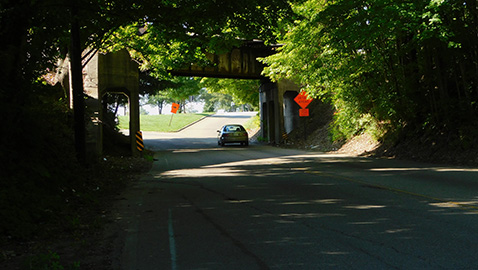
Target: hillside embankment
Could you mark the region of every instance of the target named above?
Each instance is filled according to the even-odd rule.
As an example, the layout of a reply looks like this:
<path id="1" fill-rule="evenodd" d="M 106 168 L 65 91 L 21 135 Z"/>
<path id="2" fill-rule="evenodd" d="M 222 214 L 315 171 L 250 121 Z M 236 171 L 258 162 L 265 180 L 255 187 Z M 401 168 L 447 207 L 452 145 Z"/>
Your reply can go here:
<path id="1" fill-rule="evenodd" d="M 467 144 L 460 141 L 454 136 L 446 132 L 440 132 L 430 133 L 404 130 L 392 137 L 384 135 L 379 139 L 366 132 L 361 133 L 349 139 L 336 140 L 332 140 L 330 129 L 333 122 L 334 111 L 329 105 L 316 101 L 310 105 L 310 117 L 305 118 L 301 118 L 298 127 L 289 134 L 280 144 L 285 147 L 296 148 L 329 153 L 346 154 L 358 156 L 368 156 L 380 158 L 392 158 L 432 163 L 463 166 L 478 167 L 478 149 L 475 143 L 471 142 Z"/>

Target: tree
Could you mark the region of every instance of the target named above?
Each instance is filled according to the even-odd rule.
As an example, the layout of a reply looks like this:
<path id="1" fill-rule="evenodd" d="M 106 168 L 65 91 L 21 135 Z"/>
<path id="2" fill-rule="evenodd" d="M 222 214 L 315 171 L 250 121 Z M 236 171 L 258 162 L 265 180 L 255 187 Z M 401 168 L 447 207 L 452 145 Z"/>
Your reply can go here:
<path id="1" fill-rule="evenodd" d="M 165 84 L 163 89 L 152 91 L 155 94 L 147 94 L 144 96 L 146 100 L 146 104 L 150 104 L 158 107 L 159 114 L 161 114 L 164 103 L 168 102 L 174 102 L 179 103 L 181 107 L 179 112 L 185 112 L 184 108 L 187 102 L 194 96 L 198 95 L 201 89 L 200 83 L 199 79 L 195 78 L 187 77 L 174 77 Z"/>
<path id="2" fill-rule="evenodd" d="M 233 47 L 241 44 L 243 40 L 260 39 L 270 43 L 276 42 L 277 26 L 288 20 L 292 20 L 294 17 L 289 5 L 289 1 L 284 0 L 248 1 L 246 5 L 242 2 L 229 0 L 220 2 L 214 1 L 184 1 L 164 2 L 158 7 L 157 1 L 148 1 L 144 5 L 144 10 L 148 10 L 147 19 L 119 27 L 112 32 L 104 47 L 111 51 L 127 48 L 142 66 L 143 70 L 149 70 L 152 76 L 162 79 L 170 79 L 166 71 L 192 63 L 208 64 L 205 52 L 219 53 L 228 51 Z"/>
<path id="3" fill-rule="evenodd" d="M 201 88 L 199 82 L 198 78 L 184 77 L 175 77 L 172 81 L 176 83 L 177 87 L 167 89 L 167 94 L 170 100 L 173 100 L 180 104 L 180 112 L 185 112 L 185 106 L 190 97 L 194 96 L 199 94 Z"/>
<path id="4" fill-rule="evenodd" d="M 205 59 L 202 55 L 205 50 L 220 50 L 237 43 L 239 38 L 273 40 L 275 26 L 278 21 L 287 19 L 290 9 L 287 1 L 279 0 L 249 1 L 247 5 L 237 1 L 210 1 L 188 0 L 166 1 L 147 0 L 138 2 L 121 0 L 107 1 L 64 0 L 20 1 L 5 0 L 1 3 L 0 24 L 2 71 L 1 103 L 19 107 L 25 104 L 25 97 L 33 93 L 32 84 L 47 70 L 54 70 L 57 59 L 63 58 L 71 48 L 75 53 L 70 52 L 73 62 L 79 63 L 79 53 L 90 47 L 94 53 L 97 49 L 114 50 L 124 47 L 128 48 L 138 60 L 143 60 L 143 68 L 149 68 L 157 79 L 167 75 L 165 71 L 169 68 L 198 59 Z M 73 88 L 76 93 L 77 113 L 76 122 L 78 138 L 84 137 L 80 134 L 85 125 L 81 121 L 81 93 L 80 82 L 75 82 Z M 76 68 L 74 77 L 81 81 L 81 70 Z M 76 151 L 81 151 L 83 143 L 80 141 Z M 90 55 L 83 55 L 83 65 Z M 10 119 L 13 125 L 16 119 Z"/>
<path id="5" fill-rule="evenodd" d="M 251 109 L 257 110 L 259 106 L 259 98 L 258 89 L 261 83 L 257 80 L 248 80 L 228 79 L 206 78 L 201 79 L 201 86 L 207 89 L 208 93 L 218 93 L 227 95 L 232 98 L 231 102 L 233 102 L 237 105 L 244 105 L 248 104 L 253 108 Z"/>
<path id="6" fill-rule="evenodd" d="M 245 5 L 239 1 L 214 1 L 184 0 L 168 1 L 146 0 L 142 1 L 118 0 L 40 0 L 36 1 L 20 0 L 3 0 L 0 4 L 0 86 L 0 114 L 7 131 L 0 134 L 0 163 L 2 167 L 0 174 L 0 217 L 0 231 L 2 235 L 26 238 L 51 217 L 64 214 L 59 206 L 64 205 L 71 210 L 65 200 L 72 191 L 89 187 L 81 173 L 85 169 L 77 166 L 77 161 L 83 161 L 84 141 L 81 134 L 73 135 L 73 125 L 79 133 L 85 129 L 82 100 L 81 66 L 98 50 L 108 51 L 126 47 L 131 51 L 138 61 L 142 60 L 143 68 L 149 68 L 154 78 L 164 79 L 168 67 L 201 58 L 202 51 L 209 47 L 217 49 L 226 47 L 236 42 L 235 38 L 262 38 L 267 40 L 273 33 L 274 27 L 269 24 L 273 18 L 286 18 L 287 1 L 254 0 Z M 60 87 L 47 85 L 43 75 L 55 73 L 59 59 L 64 59 L 69 54 L 76 68 L 74 72 L 76 99 L 74 106 L 76 111 L 73 118 L 67 104 L 69 99 Z M 75 200 L 80 198 L 75 194 L 70 194 Z M 72 140 L 76 138 L 76 149 Z"/>
<path id="7" fill-rule="evenodd" d="M 219 110 L 232 111 L 233 98 L 230 95 L 218 92 L 213 92 L 209 93 L 207 89 L 203 88 L 200 93 L 200 98 L 205 102 L 203 110 L 206 112 L 215 112 Z"/>
<path id="8" fill-rule="evenodd" d="M 293 10 L 301 18 L 286 26 L 287 33 L 283 37 L 284 44 L 279 53 L 261 60 L 268 65 L 264 73 L 275 80 L 286 77 L 298 82 L 309 94 L 332 102 L 336 108 L 335 121 L 335 132 L 337 136 L 350 136 L 373 126 L 392 132 L 399 132 L 405 128 L 409 130 L 426 130 L 431 133 L 444 134 L 469 141 L 477 131 L 470 126 L 478 117 L 477 97 L 478 47 L 476 1 L 442 1 L 340 0 L 336 1 L 310 0 L 293 6 Z"/>
<path id="9" fill-rule="evenodd" d="M 164 104 L 168 102 L 172 102 L 170 98 L 168 96 L 166 91 L 160 91 L 155 94 L 146 96 L 146 104 L 157 106 L 158 110 L 158 114 L 162 114 L 162 110 L 164 106 Z"/>

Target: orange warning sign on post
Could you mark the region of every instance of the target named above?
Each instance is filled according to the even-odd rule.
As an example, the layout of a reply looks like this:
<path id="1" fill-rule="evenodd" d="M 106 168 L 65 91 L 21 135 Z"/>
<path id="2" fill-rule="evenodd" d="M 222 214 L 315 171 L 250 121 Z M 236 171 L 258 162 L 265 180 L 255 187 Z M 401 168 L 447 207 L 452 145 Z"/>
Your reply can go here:
<path id="1" fill-rule="evenodd" d="M 171 112 L 171 113 L 176 114 L 180 106 L 180 105 L 176 103 L 172 103 Z"/>
<path id="2" fill-rule="evenodd" d="M 307 93 L 305 91 L 301 91 L 294 99 L 299 106 L 303 109 L 305 109 L 313 100 L 313 99 L 308 97 Z"/>
<path id="3" fill-rule="evenodd" d="M 309 115 L 309 109 L 299 109 L 299 116 L 302 117 L 308 117 Z"/>

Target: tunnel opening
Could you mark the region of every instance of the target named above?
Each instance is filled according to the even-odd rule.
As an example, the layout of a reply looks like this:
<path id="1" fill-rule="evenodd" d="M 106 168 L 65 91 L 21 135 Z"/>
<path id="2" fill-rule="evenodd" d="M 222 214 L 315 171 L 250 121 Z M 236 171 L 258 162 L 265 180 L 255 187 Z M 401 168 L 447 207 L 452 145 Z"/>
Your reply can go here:
<path id="1" fill-rule="evenodd" d="M 119 128 L 119 122 L 118 117 L 120 114 L 127 115 L 126 120 L 128 121 L 127 125 L 130 126 L 131 119 L 130 114 L 130 100 L 126 90 L 117 89 L 115 90 L 106 92 L 102 97 L 101 104 L 102 102 L 102 128 L 101 132 L 103 133 L 103 153 L 107 155 L 122 156 L 129 156 L 132 154 L 130 144 L 131 140 L 129 132 L 122 132 Z"/>

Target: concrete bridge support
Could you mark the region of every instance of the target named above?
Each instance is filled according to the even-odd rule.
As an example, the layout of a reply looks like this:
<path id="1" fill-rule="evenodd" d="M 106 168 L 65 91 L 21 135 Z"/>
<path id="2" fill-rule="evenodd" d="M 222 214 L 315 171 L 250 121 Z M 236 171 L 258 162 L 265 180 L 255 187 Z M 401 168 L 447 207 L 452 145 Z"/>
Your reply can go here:
<path id="1" fill-rule="evenodd" d="M 276 84 L 264 79 L 261 84 L 260 91 L 261 121 L 261 125 L 262 137 L 270 143 L 275 144 L 281 143 L 283 134 L 287 134 L 297 127 L 299 120 L 299 107 L 294 100 L 294 99 L 300 91 L 299 86 L 287 80 L 280 81 Z"/>
<path id="2" fill-rule="evenodd" d="M 126 95 L 129 101 L 129 129 L 131 153 L 134 155 L 139 155 L 136 145 L 135 135 L 140 129 L 140 116 L 139 93 L 139 71 L 138 64 L 132 60 L 129 54 L 125 49 L 114 53 L 104 54 L 97 54 L 98 58 L 98 74 L 99 78 L 97 87 L 100 94 L 99 105 L 107 93 L 118 93 Z M 101 119 L 103 119 L 104 110 L 101 110 Z M 103 138 L 101 133 L 100 143 L 102 146 Z M 100 128 L 102 133 L 103 128 Z"/>
<path id="3" fill-rule="evenodd" d="M 274 83 L 261 75 L 263 65 L 255 59 L 273 54 L 275 47 L 266 47 L 261 41 L 246 42 L 239 48 L 235 48 L 231 52 L 221 55 L 208 55 L 212 66 L 202 67 L 193 64 L 187 68 L 171 71 L 172 74 L 180 76 L 196 76 L 249 79 L 260 79 L 262 83 L 260 89 L 261 129 L 263 139 L 272 144 L 278 144 L 282 142 L 283 135 L 289 133 L 296 128 L 299 122 L 299 108 L 294 99 L 301 89 L 296 84 L 286 80 Z M 129 100 L 130 127 L 129 128 L 131 151 L 133 155 L 139 155 L 136 145 L 134 134 L 140 130 L 139 85 L 139 73 L 137 63 L 133 61 L 126 49 L 118 52 L 106 54 L 95 53 L 90 59 L 83 70 L 84 86 L 85 92 L 88 98 L 86 102 L 88 115 L 91 120 L 87 128 L 87 152 L 91 158 L 101 156 L 103 152 L 103 129 L 105 112 L 102 102 L 104 96 L 108 93 L 117 93 L 126 95 Z"/>
<path id="4" fill-rule="evenodd" d="M 139 155 L 136 145 L 134 134 L 140 130 L 139 82 L 139 73 L 138 64 L 132 60 L 129 54 L 125 49 L 117 52 L 105 54 L 97 53 L 94 54 L 83 69 L 84 87 L 87 98 L 86 103 L 86 113 L 89 121 L 87 121 L 87 136 L 86 140 L 87 146 L 87 158 L 91 159 L 101 156 L 103 152 L 103 131 L 105 111 L 102 102 L 104 96 L 108 93 L 118 93 L 126 95 L 129 101 L 129 110 L 130 124 L 129 128 L 131 151 L 132 155 Z"/>

